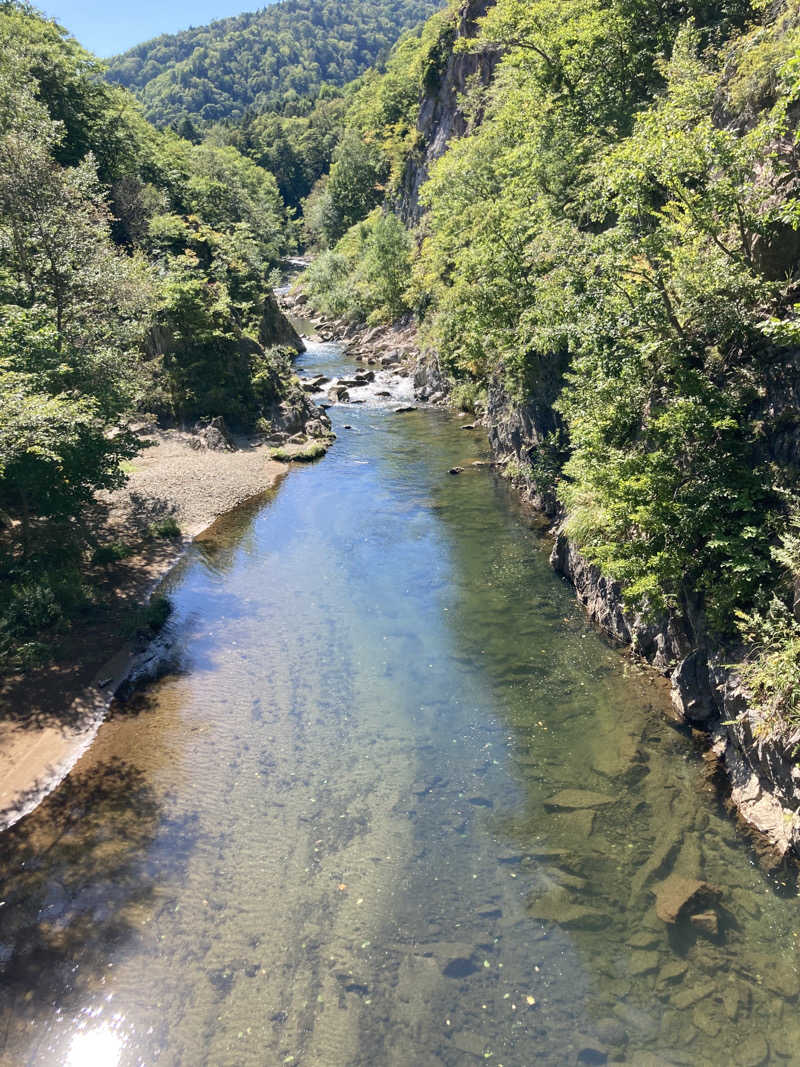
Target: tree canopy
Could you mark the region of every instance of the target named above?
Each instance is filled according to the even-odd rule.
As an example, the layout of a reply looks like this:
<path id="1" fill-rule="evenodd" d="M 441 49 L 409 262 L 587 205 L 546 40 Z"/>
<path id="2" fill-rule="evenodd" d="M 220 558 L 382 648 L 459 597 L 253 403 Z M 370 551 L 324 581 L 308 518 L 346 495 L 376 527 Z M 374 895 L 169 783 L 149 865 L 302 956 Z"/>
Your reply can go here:
<path id="1" fill-rule="evenodd" d="M 283 0 L 255 12 L 216 21 L 209 25 L 155 38 L 109 61 L 108 79 L 137 93 L 148 118 L 161 126 L 182 121 L 185 116 L 195 116 L 204 122 L 244 118 L 248 109 L 257 112 L 294 109 L 326 83 L 341 86 L 357 77 L 388 52 L 400 33 L 430 16 L 440 4 L 434 0 Z"/>

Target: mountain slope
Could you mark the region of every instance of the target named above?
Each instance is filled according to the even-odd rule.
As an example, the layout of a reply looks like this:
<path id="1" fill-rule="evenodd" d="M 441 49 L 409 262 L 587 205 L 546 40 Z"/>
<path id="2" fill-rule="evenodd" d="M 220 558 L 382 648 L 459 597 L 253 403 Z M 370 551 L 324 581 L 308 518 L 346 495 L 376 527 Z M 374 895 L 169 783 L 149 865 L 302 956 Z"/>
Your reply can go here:
<path id="1" fill-rule="evenodd" d="M 165 125 L 187 114 L 208 122 L 240 117 L 247 109 L 263 110 L 279 108 L 313 92 L 325 82 L 341 85 L 361 74 L 385 52 L 404 30 L 419 23 L 442 5 L 435 0 L 284 0 L 262 10 L 222 20 L 173 35 L 162 35 L 111 60 L 106 77 L 134 91 L 142 101 L 149 120 Z"/>

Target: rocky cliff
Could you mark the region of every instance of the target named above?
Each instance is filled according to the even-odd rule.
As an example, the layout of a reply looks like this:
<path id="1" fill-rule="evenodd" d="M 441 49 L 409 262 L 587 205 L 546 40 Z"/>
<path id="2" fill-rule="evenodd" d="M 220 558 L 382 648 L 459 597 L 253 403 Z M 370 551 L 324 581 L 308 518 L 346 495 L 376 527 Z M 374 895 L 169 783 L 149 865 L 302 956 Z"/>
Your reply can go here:
<path id="1" fill-rule="evenodd" d="M 494 0 L 465 0 L 459 12 L 455 27 L 451 27 L 442 41 L 438 63 L 432 67 L 421 102 L 417 125 L 419 148 L 407 160 L 402 182 L 398 208 L 400 214 L 408 224 L 416 224 L 420 219 L 419 191 L 428 176 L 431 165 L 442 156 L 451 140 L 463 136 L 467 129 L 467 121 L 459 99 L 476 77 L 481 85 L 486 85 L 491 81 L 499 56 L 494 52 L 462 53 L 454 49 L 455 41 L 475 36 L 478 20 L 493 6 Z"/>

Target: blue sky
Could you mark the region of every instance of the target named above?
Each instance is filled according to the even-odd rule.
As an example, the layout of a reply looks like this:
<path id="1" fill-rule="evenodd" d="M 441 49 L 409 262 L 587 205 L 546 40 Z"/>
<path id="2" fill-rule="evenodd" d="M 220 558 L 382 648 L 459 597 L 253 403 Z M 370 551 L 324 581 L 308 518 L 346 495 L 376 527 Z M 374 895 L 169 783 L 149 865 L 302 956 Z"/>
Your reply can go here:
<path id="1" fill-rule="evenodd" d="M 162 33 L 174 32 L 193 26 L 201 26 L 212 20 L 265 6 L 270 0 L 189 0 L 106 0 L 39 0 L 38 7 L 65 27 L 88 49 L 100 57 L 107 58 Z"/>

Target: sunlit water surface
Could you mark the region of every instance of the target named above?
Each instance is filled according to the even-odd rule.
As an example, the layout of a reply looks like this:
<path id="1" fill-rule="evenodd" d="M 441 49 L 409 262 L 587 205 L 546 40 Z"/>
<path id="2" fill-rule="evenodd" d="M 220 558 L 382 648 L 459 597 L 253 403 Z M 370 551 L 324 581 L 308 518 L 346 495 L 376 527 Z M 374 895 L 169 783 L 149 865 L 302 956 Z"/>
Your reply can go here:
<path id="1" fill-rule="evenodd" d="M 50 800 L 0 841 L 0 1062 L 5 1065 L 297 1065 L 341 1067 L 569 1064 L 616 1061 L 638 1065 L 800 1063 L 797 954 L 798 907 L 793 891 L 758 871 L 747 845 L 724 813 L 699 750 L 667 721 L 664 688 L 637 673 L 587 625 L 569 590 L 550 572 L 547 543 L 489 469 L 469 465 L 487 455 L 480 433 L 433 409 L 401 414 L 372 402 L 331 409 L 340 438 L 323 462 L 293 472 L 274 495 L 230 517 L 193 550 L 170 582 L 180 669 L 113 714 L 94 747 Z M 672 870 L 709 880 L 723 890 L 719 936 L 666 927 L 655 914 L 653 890 Z M 350 372 L 336 346 L 313 345 L 303 362 L 328 374 Z M 573 810 L 552 798 L 568 787 L 603 795 Z"/>

